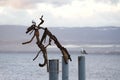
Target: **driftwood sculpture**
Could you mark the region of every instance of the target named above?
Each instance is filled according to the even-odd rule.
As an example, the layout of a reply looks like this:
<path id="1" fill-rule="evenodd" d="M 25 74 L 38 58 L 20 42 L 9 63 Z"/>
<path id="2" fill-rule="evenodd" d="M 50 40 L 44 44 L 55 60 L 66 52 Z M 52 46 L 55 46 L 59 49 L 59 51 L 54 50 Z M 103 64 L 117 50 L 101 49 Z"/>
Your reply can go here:
<path id="1" fill-rule="evenodd" d="M 34 57 L 33 62 L 38 56 L 41 51 L 43 54 L 44 61 L 43 64 L 39 63 L 39 66 L 42 67 L 46 65 L 46 63 L 48 68 L 48 61 L 47 52 L 46 48 L 50 45 L 51 45 L 51 41 L 55 41 L 54 42 L 56 45 L 60 50 L 63 56 L 64 60 L 67 65 L 68 61 L 67 63 L 68 59 L 71 61 L 72 61 L 70 56 L 66 48 L 63 47 L 60 43 L 55 36 L 56 35 L 54 35 L 46 28 L 40 27 L 40 24 L 41 26 L 44 22 L 43 18 L 43 14 L 40 19 L 42 21 L 37 25 L 39 26 L 36 26 L 36 22 L 32 21 L 32 25 L 28 28 L 27 29 L 26 34 L 30 32 L 30 35 L 34 30 L 34 34 L 30 41 L 28 41 L 21 44 L 25 45 L 23 44 L 27 44 L 31 42 L 32 42 L 32 41 L 36 36 L 37 43 L 36 41 L 37 46 L 41 49 L 40 50 L 37 54 L 35 58 Z M 40 40 L 39 37 L 39 29 L 42 29 L 44 32 Z M 48 35 L 49 41 L 47 45 L 44 44 L 46 40 L 46 39 Z"/>

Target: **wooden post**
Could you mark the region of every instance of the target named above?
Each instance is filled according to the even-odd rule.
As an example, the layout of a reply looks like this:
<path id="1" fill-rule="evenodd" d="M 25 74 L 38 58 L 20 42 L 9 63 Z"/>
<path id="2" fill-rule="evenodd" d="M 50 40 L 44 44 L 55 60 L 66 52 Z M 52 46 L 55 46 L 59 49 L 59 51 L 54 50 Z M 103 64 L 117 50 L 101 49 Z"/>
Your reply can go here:
<path id="1" fill-rule="evenodd" d="M 62 58 L 62 80 L 69 80 L 69 65 L 68 66 L 69 63 L 68 61 L 68 64 L 66 64 L 63 57 Z"/>
<path id="2" fill-rule="evenodd" d="M 85 56 L 78 56 L 78 80 L 85 80 Z"/>
<path id="3" fill-rule="evenodd" d="M 49 80 L 58 80 L 59 68 L 59 60 L 55 59 L 53 60 L 49 60 Z"/>

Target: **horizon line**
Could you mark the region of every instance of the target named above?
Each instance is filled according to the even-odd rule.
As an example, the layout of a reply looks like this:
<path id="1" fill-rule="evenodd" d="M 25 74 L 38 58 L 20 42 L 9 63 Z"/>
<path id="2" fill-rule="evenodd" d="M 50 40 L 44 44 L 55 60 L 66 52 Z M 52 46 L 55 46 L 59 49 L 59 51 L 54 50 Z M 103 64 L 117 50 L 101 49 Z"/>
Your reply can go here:
<path id="1" fill-rule="evenodd" d="M 47 27 L 53 28 L 51 27 L 55 28 L 53 27 L 58 28 L 88 28 L 86 27 L 91 28 L 98 28 L 111 27 L 120 27 L 120 26 L 116 26 L 111 25 L 107 26 L 49 26 Z M 23 27 L 28 26 L 30 25 L 21 25 L 17 24 L 19 25 L 15 24 L 0 24 L 0 26 L 25 26 Z M 46 27 L 47 26 L 42 26 L 42 27 Z"/>

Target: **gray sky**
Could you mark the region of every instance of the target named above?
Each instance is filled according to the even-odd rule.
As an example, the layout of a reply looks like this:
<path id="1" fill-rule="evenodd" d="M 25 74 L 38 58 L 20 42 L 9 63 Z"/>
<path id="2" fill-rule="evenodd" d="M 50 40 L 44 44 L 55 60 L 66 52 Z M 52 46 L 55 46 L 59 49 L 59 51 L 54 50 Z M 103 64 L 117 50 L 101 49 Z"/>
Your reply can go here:
<path id="1" fill-rule="evenodd" d="M 31 21 L 33 20 L 37 22 L 39 22 L 39 18 L 43 13 L 44 17 L 45 23 L 42 25 L 48 27 L 63 26 L 67 27 L 91 26 L 120 26 L 120 0 L 0 0 L 0 24 L 4 24 L 21 25 L 31 25 Z"/>

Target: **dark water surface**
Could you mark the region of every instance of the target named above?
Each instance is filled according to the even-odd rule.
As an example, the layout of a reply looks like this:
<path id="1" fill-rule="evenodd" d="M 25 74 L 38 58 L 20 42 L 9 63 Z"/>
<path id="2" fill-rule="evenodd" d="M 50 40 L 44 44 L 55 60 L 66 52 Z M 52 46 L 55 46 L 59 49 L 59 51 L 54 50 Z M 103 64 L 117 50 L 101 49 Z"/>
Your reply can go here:
<path id="1" fill-rule="evenodd" d="M 0 80 L 49 80 L 49 75 L 46 71 L 46 67 L 42 68 L 38 66 L 39 62 L 42 62 L 42 58 L 43 59 L 41 55 L 40 56 L 37 60 L 33 62 L 32 60 L 36 54 L 37 53 L 29 53 L 31 54 L 25 53 L 0 53 Z M 91 55 L 86 55 L 86 80 L 120 80 L 120 55 L 112 55 L 94 54 L 89 54 Z M 69 63 L 69 80 L 78 80 L 78 62 L 77 57 L 81 55 L 79 54 L 75 53 L 77 54 L 71 54 L 72 59 L 73 61 Z M 62 77 L 61 74 L 62 71 L 61 66 L 61 54 L 48 54 L 50 60 L 51 59 L 59 59 L 60 64 L 59 73 L 59 80 L 63 80 L 60 78 Z"/>

